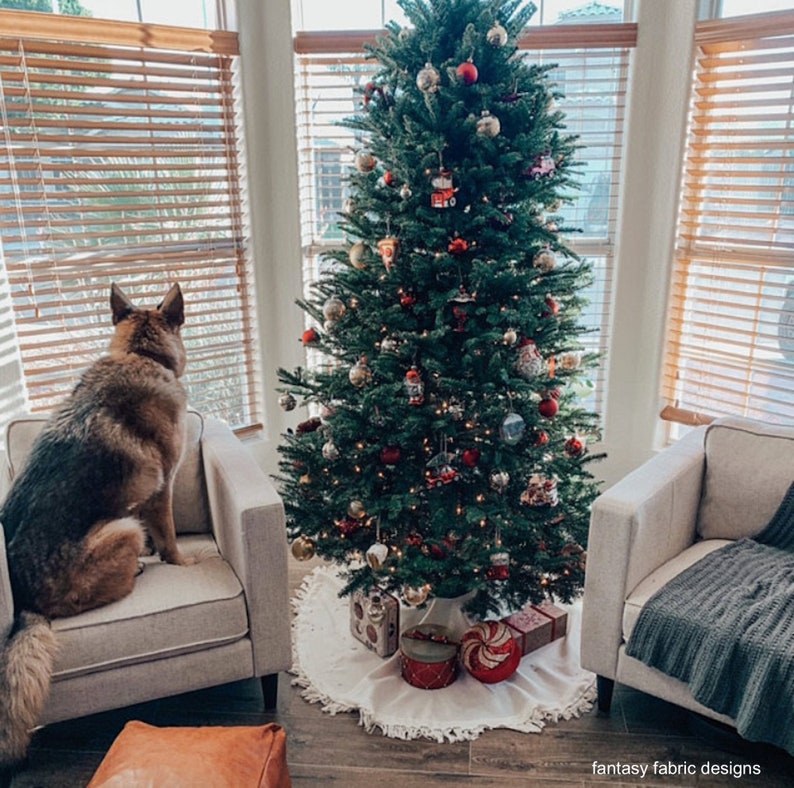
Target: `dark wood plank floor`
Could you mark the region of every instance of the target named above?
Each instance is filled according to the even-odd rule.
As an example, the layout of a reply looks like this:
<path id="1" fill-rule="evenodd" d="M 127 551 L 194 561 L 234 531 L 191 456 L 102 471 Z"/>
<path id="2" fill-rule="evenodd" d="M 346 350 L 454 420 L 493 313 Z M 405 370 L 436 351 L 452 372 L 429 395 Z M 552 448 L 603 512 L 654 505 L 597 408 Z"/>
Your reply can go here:
<path id="1" fill-rule="evenodd" d="M 578 719 L 548 725 L 541 734 L 525 734 L 509 731 L 488 731 L 473 742 L 442 744 L 422 740 L 406 742 L 364 732 L 354 714 L 329 715 L 302 699 L 286 674 L 280 675 L 279 700 L 276 712 L 263 713 L 261 691 L 258 681 L 241 682 L 50 726 L 35 735 L 28 767 L 14 778 L 13 788 L 76 788 L 85 786 L 118 732 L 128 720 L 137 719 L 161 726 L 184 725 L 250 725 L 276 721 L 287 730 L 289 768 L 295 787 L 334 784 L 348 788 L 433 788 L 437 786 L 473 786 L 511 788 L 522 786 L 592 786 L 608 784 L 625 786 L 676 785 L 780 788 L 794 786 L 794 758 L 776 749 L 748 744 L 711 728 L 676 707 L 629 688 L 617 687 L 610 717 L 599 716 L 594 710 Z M 648 765 L 651 770 L 654 763 L 694 765 L 699 773 L 694 776 L 605 777 L 592 773 L 594 763 Z M 727 769 L 756 764 L 762 772 L 758 777 L 705 776 L 699 772 L 706 763 Z M 314 565 L 292 563 L 291 584 L 296 589 L 305 571 Z"/>

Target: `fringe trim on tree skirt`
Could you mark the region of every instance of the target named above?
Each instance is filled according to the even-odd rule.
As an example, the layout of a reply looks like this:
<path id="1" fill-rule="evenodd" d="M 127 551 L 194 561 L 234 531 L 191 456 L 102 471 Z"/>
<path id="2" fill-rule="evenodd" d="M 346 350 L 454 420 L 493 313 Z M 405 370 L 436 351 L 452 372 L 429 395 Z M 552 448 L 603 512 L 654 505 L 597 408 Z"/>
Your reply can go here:
<path id="1" fill-rule="evenodd" d="M 301 695 L 308 702 L 321 704 L 324 713 L 359 712 L 360 724 L 370 733 L 380 730 L 384 736 L 405 740 L 424 738 L 442 743 L 475 740 L 485 729 L 506 728 L 527 733 L 539 733 L 547 723 L 577 717 L 591 709 L 596 695 L 594 674 L 579 668 L 581 601 L 564 607 L 568 612 L 568 636 L 523 657 L 518 671 L 509 679 L 498 684 L 482 684 L 461 668 L 456 681 L 444 689 L 424 690 L 413 687 L 401 678 L 399 653 L 386 658 L 379 657 L 350 635 L 349 599 L 337 596 L 344 583 L 333 568 L 317 567 L 305 580 L 291 602 L 296 615 L 293 624 L 293 685 L 302 688 Z M 416 610 L 402 608 L 401 616 L 416 615 Z"/>

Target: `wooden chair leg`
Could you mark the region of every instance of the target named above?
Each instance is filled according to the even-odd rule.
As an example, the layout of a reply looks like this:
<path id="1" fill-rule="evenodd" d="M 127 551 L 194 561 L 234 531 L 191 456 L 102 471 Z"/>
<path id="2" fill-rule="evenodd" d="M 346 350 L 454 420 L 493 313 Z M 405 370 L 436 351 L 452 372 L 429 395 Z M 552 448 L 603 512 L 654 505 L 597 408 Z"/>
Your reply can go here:
<path id="1" fill-rule="evenodd" d="M 597 703 L 599 712 L 608 714 L 610 710 L 615 680 L 603 676 L 597 675 Z"/>
<path id="2" fill-rule="evenodd" d="M 264 709 L 267 711 L 275 710 L 277 704 L 278 684 L 278 673 L 274 673 L 261 677 L 261 681 L 264 700 Z"/>

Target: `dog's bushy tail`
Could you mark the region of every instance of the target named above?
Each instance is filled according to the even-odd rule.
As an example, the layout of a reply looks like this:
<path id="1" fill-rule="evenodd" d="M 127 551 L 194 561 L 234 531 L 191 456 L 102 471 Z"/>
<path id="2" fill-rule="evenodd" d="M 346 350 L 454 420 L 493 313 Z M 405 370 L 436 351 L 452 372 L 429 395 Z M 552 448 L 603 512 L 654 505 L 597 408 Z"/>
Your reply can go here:
<path id="1" fill-rule="evenodd" d="M 18 618 L 14 631 L 0 651 L 0 769 L 8 767 L 25 758 L 33 729 L 37 724 L 49 691 L 54 659 L 57 651 L 57 641 L 48 621 L 44 616 L 23 611 Z"/>

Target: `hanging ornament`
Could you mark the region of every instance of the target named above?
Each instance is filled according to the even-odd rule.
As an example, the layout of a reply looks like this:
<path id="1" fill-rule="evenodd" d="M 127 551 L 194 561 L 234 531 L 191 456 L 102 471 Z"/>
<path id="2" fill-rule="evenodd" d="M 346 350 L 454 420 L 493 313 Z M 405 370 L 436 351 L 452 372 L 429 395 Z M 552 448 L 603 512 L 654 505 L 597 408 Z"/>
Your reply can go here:
<path id="1" fill-rule="evenodd" d="M 585 440 L 577 434 L 567 439 L 564 445 L 564 450 L 567 455 L 572 458 L 577 458 L 582 456 L 585 452 Z"/>
<path id="2" fill-rule="evenodd" d="M 551 419 L 559 412 L 559 405 L 556 399 L 547 392 L 543 396 L 538 406 L 538 410 L 543 417 Z"/>
<path id="3" fill-rule="evenodd" d="M 473 448 L 469 448 L 462 451 L 461 460 L 464 465 L 469 468 L 474 468 L 479 462 L 481 455 L 480 450 Z"/>
<path id="4" fill-rule="evenodd" d="M 281 394 L 278 401 L 281 408 L 285 411 L 290 411 L 294 410 L 297 404 L 297 401 L 291 393 L 287 392 L 282 394 Z"/>
<path id="5" fill-rule="evenodd" d="M 554 174 L 556 170 L 556 164 L 548 151 L 536 157 L 534 164 L 522 172 L 522 176 L 535 180 L 539 180 L 544 177 L 548 177 Z"/>
<path id="6" fill-rule="evenodd" d="M 423 542 L 423 538 L 420 534 L 415 531 L 411 531 L 405 538 L 405 543 L 410 546 L 417 547 L 421 547 Z"/>
<path id="7" fill-rule="evenodd" d="M 399 248 L 399 239 L 393 236 L 389 236 L 378 241 L 377 246 L 386 270 L 390 271 L 396 259 Z"/>
<path id="8" fill-rule="evenodd" d="M 301 339 L 303 345 L 306 346 L 316 344 L 319 340 L 319 334 L 315 328 L 309 328 L 303 332 Z"/>
<path id="9" fill-rule="evenodd" d="M 391 335 L 390 335 L 383 338 L 380 343 L 380 348 L 381 352 L 390 353 L 394 353 L 398 350 L 399 342 L 397 338 Z"/>
<path id="10" fill-rule="evenodd" d="M 304 561 L 309 560 L 315 556 L 315 544 L 311 539 L 303 535 L 301 535 L 292 542 L 291 548 L 291 552 L 294 558 L 299 561 Z"/>
<path id="11" fill-rule="evenodd" d="M 522 504 L 534 507 L 555 507 L 558 503 L 557 483 L 556 479 L 547 477 L 542 474 L 533 474 L 528 481 L 526 490 L 521 493 L 520 500 Z"/>
<path id="12" fill-rule="evenodd" d="M 456 206 L 456 199 L 455 194 L 458 190 L 454 186 L 453 181 L 452 172 L 448 170 L 440 169 L 431 176 L 431 184 L 434 190 L 431 194 L 431 207 L 439 209 L 444 209 Z"/>
<path id="13" fill-rule="evenodd" d="M 367 363 L 366 357 L 363 357 L 353 365 L 349 372 L 349 381 L 357 388 L 361 388 L 369 383 L 372 378 L 372 372 Z"/>
<path id="14" fill-rule="evenodd" d="M 318 417 L 313 417 L 298 424 L 296 428 L 296 432 L 298 435 L 307 434 L 316 431 L 321 425 L 321 421 Z"/>
<path id="15" fill-rule="evenodd" d="M 470 86 L 476 83 L 478 79 L 478 70 L 474 64 L 472 58 L 470 58 L 465 62 L 460 64 L 457 68 L 456 72 L 458 77 L 463 81 L 466 86 Z"/>
<path id="16" fill-rule="evenodd" d="M 534 256 L 533 261 L 533 266 L 545 274 L 551 271 L 556 267 L 557 261 L 556 255 L 549 249 L 543 249 Z"/>
<path id="17" fill-rule="evenodd" d="M 501 124 L 498 118 L 490 113 L 488 110 L 483 110 L 480 118 L 476 124 L 477 134 L 482 137 L 493 138 L 499 135 L 501 128 Z"/>
<path id="18" fill-rule="evenodd" d="M 401 458 L 401 451 L 400 446 L 390 445 L 382 448 L 380 455 L 380 459 L 383 464 L 392 466 L 398 464 Z"/>
<path id="19" fill-rule="evenodd" d="M 455 455 L 447 451 L 447 438 L 443 437 L 441 451 L 428 461 L 425 473 L 427 486 L 431 489 L 438 488 L 451 483 L 459 481 L 461 477 L 460 473 L 452 464 Z"/>
<path id="20" fill-rule="evenodd" d="M 400 303 L 402 307 L 408 308 L 414 305 L 417 299 L 413 293 L 409 291 L 403 291 L 402 288 L 399 292 L 400 298 Z"/>
<path id="21" fill-rule="evenodd" d="M 410 187 L 409 187 L 407 183 L 401 186 L 399 193 L 401 199 L 406 200 L 410 198 L 413 193 Z"/>
<path id="22" fill-rule="evenodd" d="M 367 564 L 374 570 L 377 571 L 383 568 L 388 555 L 388 549 L 386 545 L 377 541 L 376 543 L 370 546 L 366 552 L 365 556 Z"/>
<path id="23" fill-rule="evenodd" d="M 544 430 L 539 429 L 535 429 L 532 433 L 532 445 L 537 448 L 539 448 L 549 443 L 549 434 Z"/>
<path id="24" fill-rule="evenodd" d="M 491 554 L 490 559 L 490 565 L 487 569 L 485 575 L 487 580 L 492 581 L 503 581 L 509 579 L 509 572 L 510 554 L 504 550 Z"/>
<path id="25" fill-rule="evenodd" d="M 350 517 L 346 517 L 335 522 L 342 536 L 349 536 L 358 530 L 361 526 L 360 520 Z"/>
<path id="26" fill-rule="evenodd" d="M 463 285 L 461 285 L 457 294 L 451 300 L 453 304 L 452 312 L 457 322 L 454 332 L 464 332 L 466 323 L 469 317 L 468 312 L 468 305 L 476 300 L 475 296 L 468 293 Z"/>
<path id="27" fill-rule="evenodd" d="M 448 251 L 454 255 L 459 255 L 465 253 L 469 248 L 469 242 L 460 237 L 456 237 L 448 244 Z"/>
<path id="28" fill-rule="evenodd" d="M 505 491 L 509 484 L 510 480 L 510 476 L 508 472 L 499 470 L 493 470 L 489 477 L 489 483 L 491 488 L 497 492 L 502 493 Z"/>
<path id="29" fill-rule="evenodd" d="M 415 406 L 421 406 L 424 402 L 424 385 L 420 373 L 414 365 L 406 374 L 404 386 L 408 397 L 409 404 Z"/>
<path id="30" fill-rule="evenodd" d="M 541 317 L 546 318 L 559 316 L 559 305 L 549 294 L 544 299 L 545 307 L 541 314 Z"/>
<path id="31" fill-rule="evenodd" d="M 368 173 L 375 169 L 376 163 L 376 159 L 372 153 L 369 150 L 363 149 L 355 153 L 354 164 L 356 170 L 361 173 Z"/>
<path id="32" fill-rule="evenodd" d="M 367 616 L 371 624 L 377 626 L 381 624 L 386 615 L 386 607 L 380 594 L 374 594 L 368 599 L 366 609 Z"/>
<path id="33" fill-rule="evenodd" d="M 299 483 L 303 486 L 307 486 L 311 484 L 312 483 L 312 479 L 310 475 L 308 474 L 303 474 L 299 479 Z"/>
<path id="34" fill-rule="evenodd" d="M 390 170 L 384 171 L 383 180 L 385 185 L 390 187 L 394 185 L 396 181 L 394 174 Z"/>
<path id="35" fill-rule="evenodd" d="M 449 402 L 447 409 L 447 413 L 449 414 L 453 421 L 461 421 L 464 416 L 464 409 L 462 404 L 452 397 Z"/>
<path id="36" fill-rule="evenodd" d="M 374 94 L 378 94 L 383 99 L 383 89 L 373 82 L 370 82 L 365 85 L 363 96 L 363 103 L 366 108 L 372 99 Z"/>
<path id="37" fill-rule="evenodd" d="M 518 356 L 514 366 L 518 375 L 528 381 L 531 381 L 538 377 L 543 371 L 543 359 L 534 341 L 525 337 L 520 341 Z"/>
<path id="38" fill-rule="evenodd" d="M 366 262 L 366 258 L 370 251 L 369 247 L 363 242 L 359 241 L 353 245 L 349 251 L 349 260 L 354 269 L 363 270 L 367 267 Z"/>
<path id="39" fill-rule="evenodd" d="M 406 585 L 402 589 L 402 596 L 407 604 L 414 607 L 421 605 L 427 600 L 430 590 L 430 586 L 426 584 L 419 587 L 415 587 Z"/>
<path id="40" fill-rule="evenodd" d="M 363 519 L 366 515 L 366 510 L 362 501 L 358 500 L 352 500 L 348 506 L 348 515 L 357 520 Z"/>
<path id="41" fill-rule="evenodd" d="M 346 305 L 338 296 L 334 295 L 325 301 L 323 308 L 323 314 L 327 321 L 332 322 L 340 320 L 346 312 Z"/>
<path id="42" fill-rule="evenodd" d="M 338 449 L 331 439 L 323 445 L 321 450 L 323 458 L 329 461 L 335 461 L 340 457 L 340 453 Z"/>
<path id="43" fill-rule="evenodd" d="M 511 346 L 515 345 L 518 340 L 518 336 L 517 332 L 515 328 L 508 328 L 503 335 L 503 341 L 505 345 Z"/>
<path id="44" fill-rule="evenodd" d="M 428 61 L 423 68 L 418 73 L 416 79 L 417 88 L 424 93 L 433 93 L 438 91 L 441 78 L 439 71 Z"/>
<path id="45" fill-rule="evenodd" d="M 523 418 L 515 412 L 511 412 L 506 415 L 501 424 L 499 432 L 501 440 L 508 445 L 515 445 L 519 443 L 524 434 L 526 428 L 526 424 Z"/>
<path id="46" fill-rule="evenodd" d="M 569 371 L 576 371 L 581 365 L 582 358 L 581 353 L 574 351 L 568 351 L 557 355 L 557 362 L 562 370 Z"/>
<path id="47" fill-rule="evenodd" d="M 506 29 L 499 23 L 496 21 L 486 34 L 486 40 L 492 47 L 502 47 L 508 42 L 508 34 Z"/>

